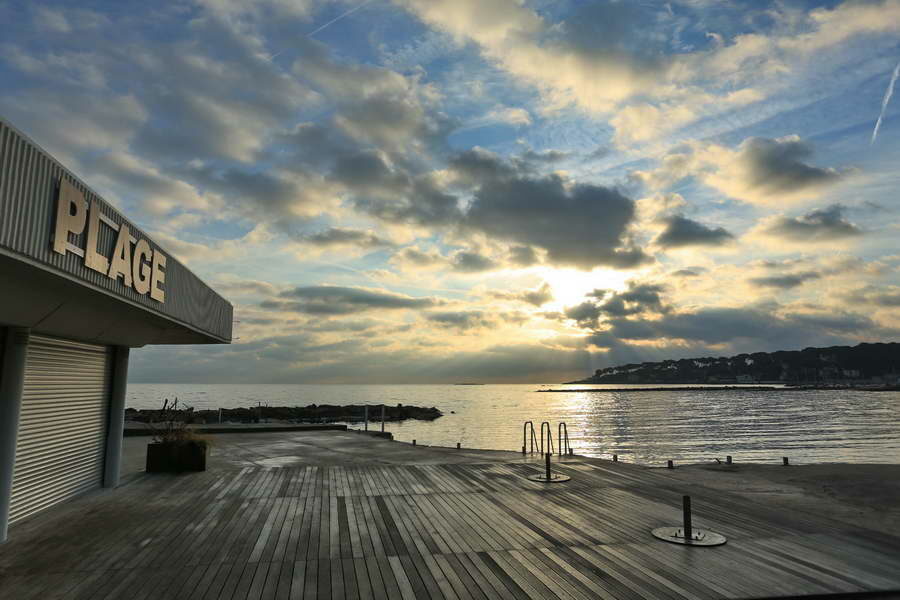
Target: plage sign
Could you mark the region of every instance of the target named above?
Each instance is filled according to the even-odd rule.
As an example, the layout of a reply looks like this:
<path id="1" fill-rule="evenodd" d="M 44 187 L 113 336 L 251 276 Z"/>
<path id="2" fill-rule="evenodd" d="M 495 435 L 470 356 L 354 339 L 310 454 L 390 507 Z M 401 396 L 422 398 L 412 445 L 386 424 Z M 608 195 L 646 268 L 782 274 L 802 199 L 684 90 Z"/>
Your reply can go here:
<path id="1" fill-rule="evenodd" d="M 101 273 L 116 281 L 121 277 L 126 287 L 132 287 L 140 294 L 149 294 L 152 299 L 161 303 L 165 303 L 165 291 L 161 286 L 165 281 L 166 256 L 158 250 L 154 251 L 146 240 L 132 237 L 129 226 L 124 223 L 120 226 L 102 212 L 99 202 L 95 200 L 88 205 L 83 193 L 63 178 L 60 183 L 57 204 L 55 234 L 52 241 L 54 252 L 65 255 L 68 251 L 83 258 L 85 266 Z M 106 257 L 97 251 L 101 223 L 119 233 L 112 257 Z M 85 248 L 81 248 L 69 241 L 69 234 L 80 235 L 87 225 Z"/>

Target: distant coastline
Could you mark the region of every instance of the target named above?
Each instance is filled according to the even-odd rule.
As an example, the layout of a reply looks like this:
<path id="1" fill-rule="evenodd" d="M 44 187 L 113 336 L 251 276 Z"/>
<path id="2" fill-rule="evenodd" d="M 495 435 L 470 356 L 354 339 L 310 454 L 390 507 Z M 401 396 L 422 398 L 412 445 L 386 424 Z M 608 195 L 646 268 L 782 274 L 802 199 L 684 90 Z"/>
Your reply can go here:
<path id="1" fill-rule="evenodd" d="M 631 387 L 568 389 L 541 389 L 535 391 L 545 393 L 600 392 L 623 392 L 627 393 L 640 392 L 702 391 L 706 392 L 723 391 L 775 391 L 780 392 L 789 391 L 846 390 L 878 392 L 900 391 L 900 385 L 876 386 L 872 385 L 866 386 L 834 385 L 786 385 L 782 386 L 726 385 L 715 385 L 698 383 L 694 385 L 660 387 Z M 562 385 L 576 385 L 582 382 L 570 382 Z"/>
<path id="2" fill-rule="evenodd" d="M 566 384 L 627 384 L 658 385 L 735 384 L 742 385 L 775 384 L 796 386 L 792 389 L 868 389 L 880 391 L 900 389 L 900 343 L 863 343 L 853 346 L 811 347 L 796 351 L 761 352 L 724 357 L 703 357 L 625 364 L 599 369 L 590 377 Z"/>

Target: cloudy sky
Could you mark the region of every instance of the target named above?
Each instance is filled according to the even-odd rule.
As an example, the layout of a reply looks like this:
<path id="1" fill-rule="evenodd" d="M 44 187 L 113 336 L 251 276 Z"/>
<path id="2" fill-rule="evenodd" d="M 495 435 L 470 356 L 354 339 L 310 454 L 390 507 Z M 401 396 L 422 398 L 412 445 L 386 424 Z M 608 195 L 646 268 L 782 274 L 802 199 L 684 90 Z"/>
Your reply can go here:
<path id="1" fill-rule="evenodd" d="M 827 2 L 683 0 L 213 0 L 84 2 L 0 1 L 0 114 L 45 147 L 235 304 L 235 340 L 231 346 L 146 348 L 133 352 L 132 380 L 147 382 L 344 382 L 563 381 L 623 362 L 900 339 L 900 214 L 900 99 L 888 100 L 876 137 L 872 137 L 900 58 L 900 0 Z"/>

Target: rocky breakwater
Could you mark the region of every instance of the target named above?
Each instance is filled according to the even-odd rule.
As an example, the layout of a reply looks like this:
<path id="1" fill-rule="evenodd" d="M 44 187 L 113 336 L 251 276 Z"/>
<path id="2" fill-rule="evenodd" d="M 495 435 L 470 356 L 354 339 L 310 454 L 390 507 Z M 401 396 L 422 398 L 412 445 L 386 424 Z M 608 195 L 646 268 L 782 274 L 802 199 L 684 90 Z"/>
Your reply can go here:
<path id="1" fill-rule="evenodd" d="M 195 410 L 190 407 L 167 411 L 164 416 L 160 410 L 127 408 L 125 412 L 125 421 L 140 422 L 156 422 L 164 420 L 170 420 L 201 424 L 216 423 L 258 423 L 262 422 L 279 423 L 310 423 L 359 422 L 365 419 L 365 405 L 342 405 L 312 404 L 307 406 L 281 407 L 260 406 L 209 410 Z M 430 421 L 441 417 L 443 413 L 435 407 L 422 407 L 399 404 L 395 406 L 385 406 L 385 421 L 395 422 L 410 419 L 426 420 Z M 375 422 L 381 420 L 381 405 L 369 405 L 368 410 L 369 420 Z"/>

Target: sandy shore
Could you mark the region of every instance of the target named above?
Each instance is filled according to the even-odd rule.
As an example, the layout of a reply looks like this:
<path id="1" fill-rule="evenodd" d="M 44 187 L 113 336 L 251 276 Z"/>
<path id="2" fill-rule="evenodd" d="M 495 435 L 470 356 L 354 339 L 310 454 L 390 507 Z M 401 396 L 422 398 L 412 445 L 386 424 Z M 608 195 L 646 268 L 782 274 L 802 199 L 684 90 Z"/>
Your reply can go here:
<path id="1" fill-rule="evenodd" d="M 673 479 L 739 494 L 746 498 L 763 500 L 767 503 L 795 510 L 806 511 L 862 527 L 884 531 L 900 536 L 900 465 L 880 464 L 821 464 L 790 466 L 746 463 L 729 465 L 705 464 L 686 465 L 667 472 Z"/>

